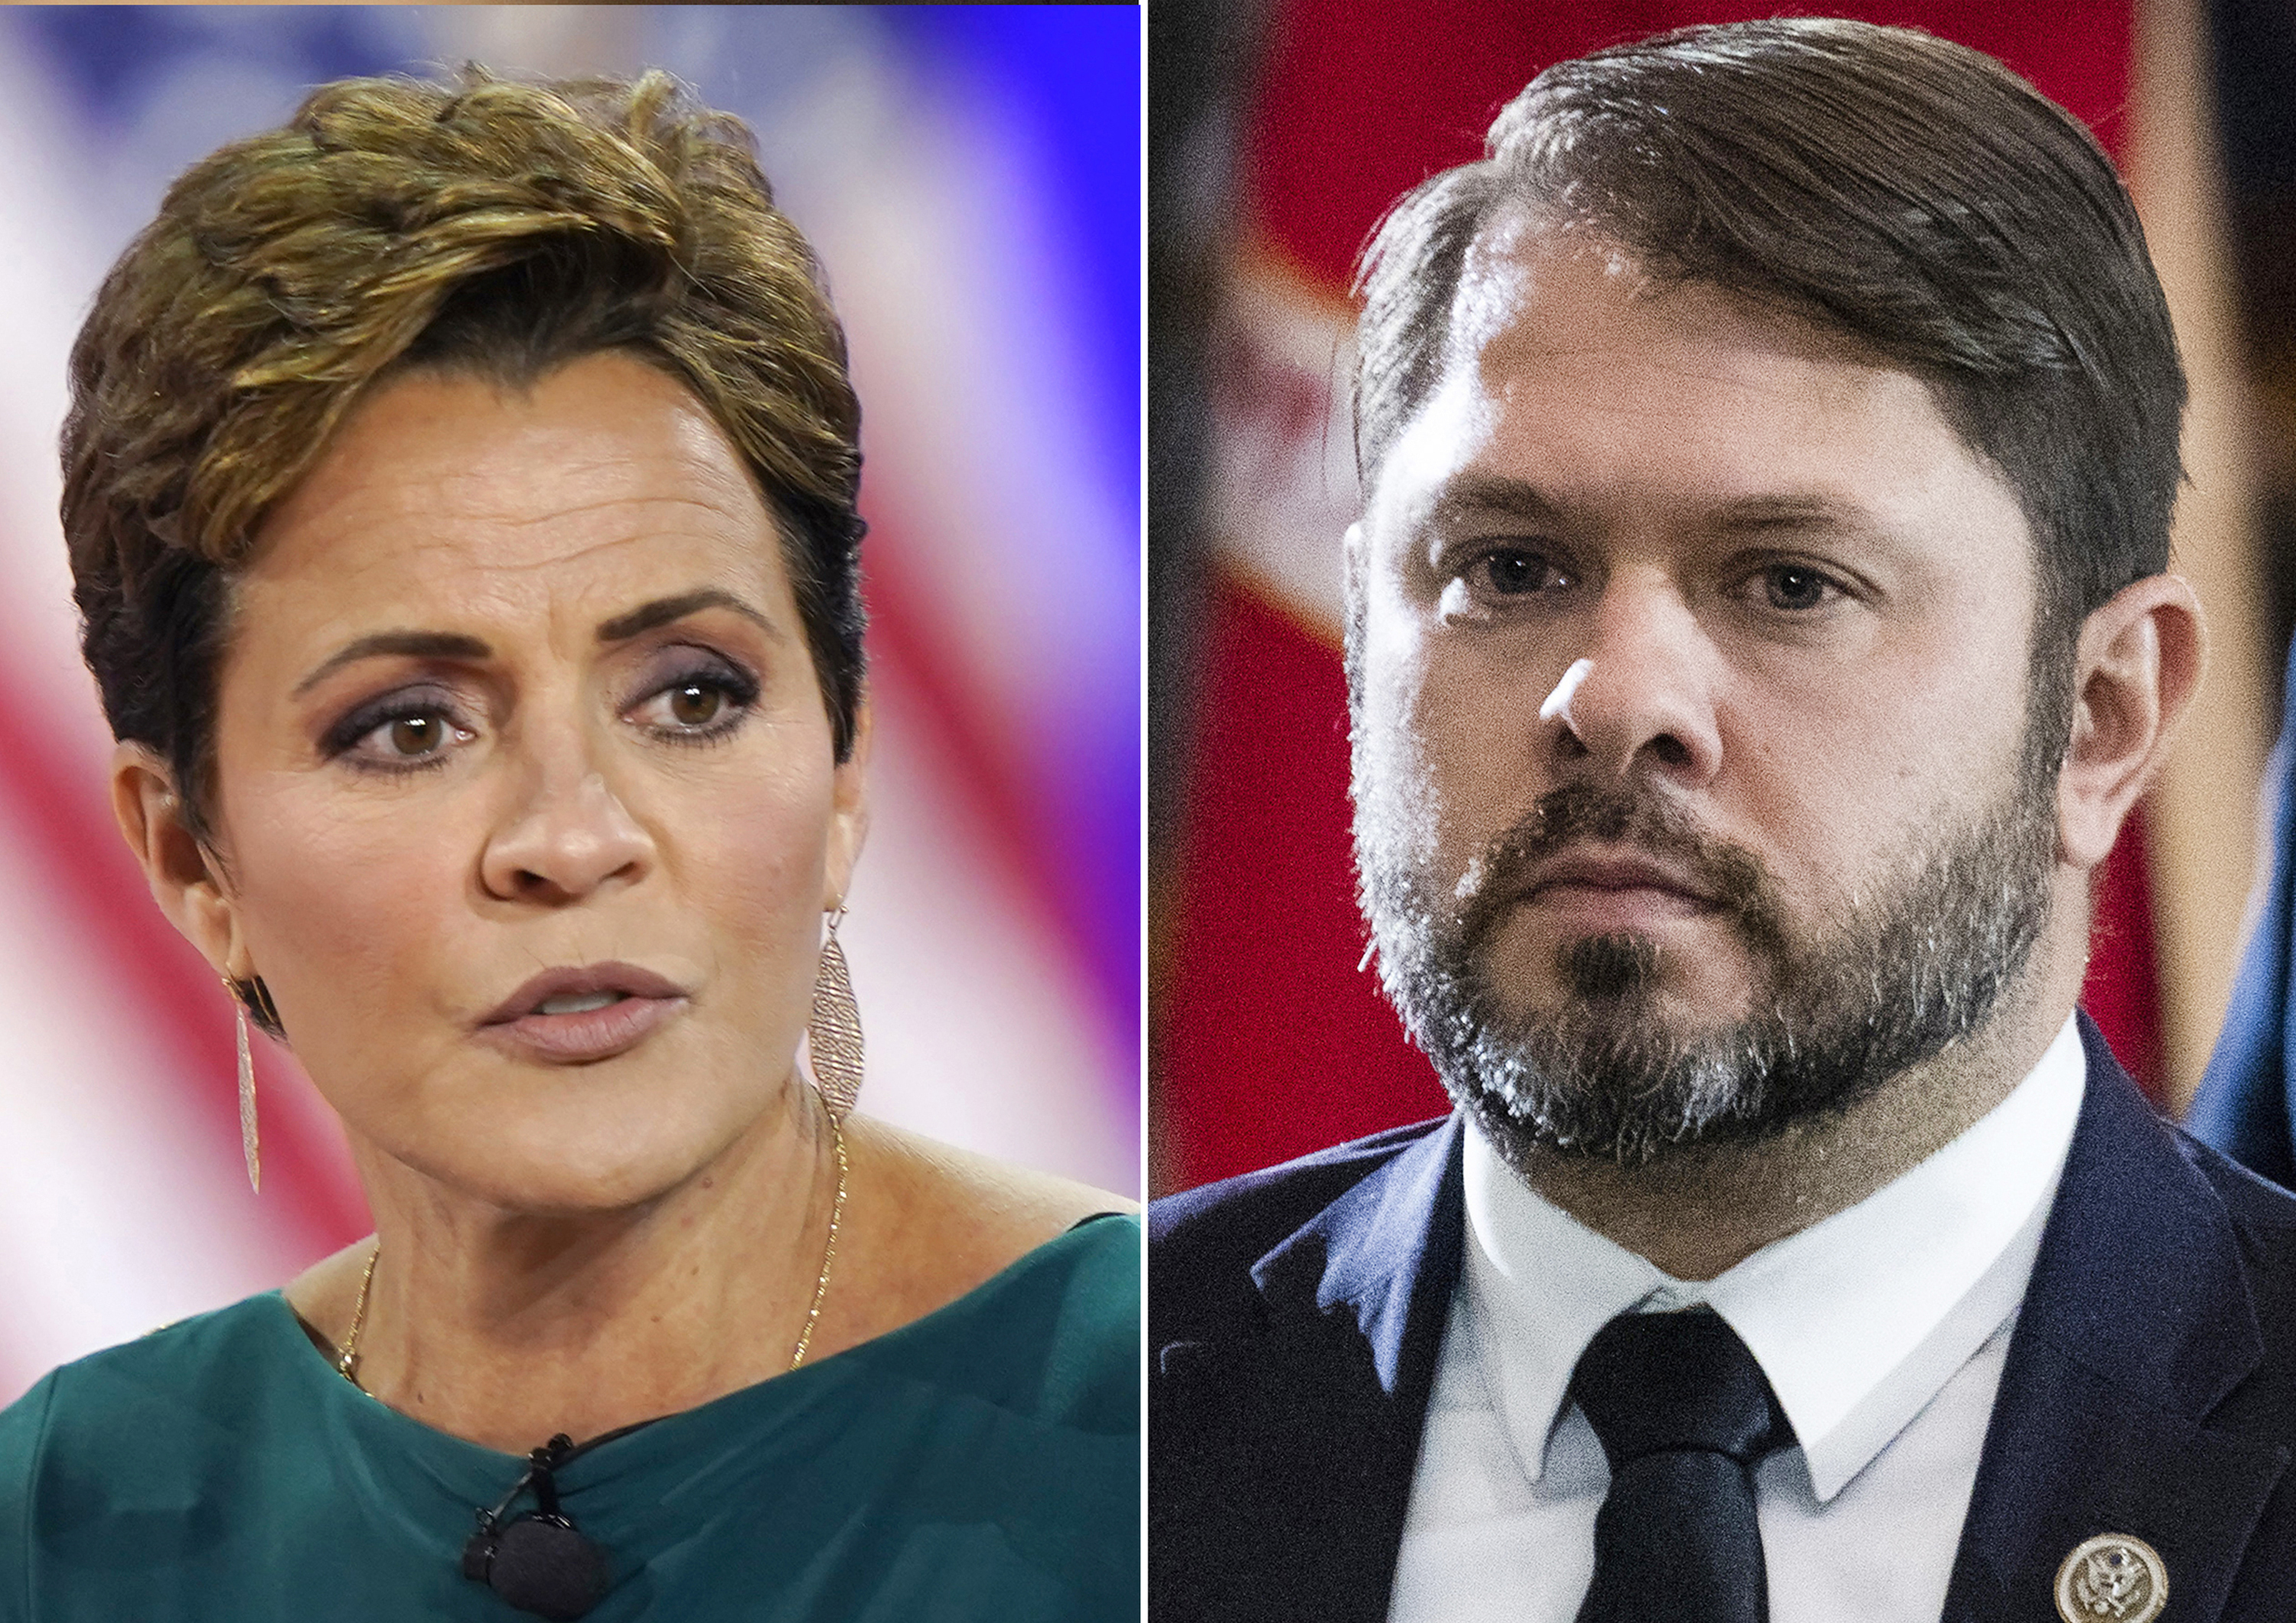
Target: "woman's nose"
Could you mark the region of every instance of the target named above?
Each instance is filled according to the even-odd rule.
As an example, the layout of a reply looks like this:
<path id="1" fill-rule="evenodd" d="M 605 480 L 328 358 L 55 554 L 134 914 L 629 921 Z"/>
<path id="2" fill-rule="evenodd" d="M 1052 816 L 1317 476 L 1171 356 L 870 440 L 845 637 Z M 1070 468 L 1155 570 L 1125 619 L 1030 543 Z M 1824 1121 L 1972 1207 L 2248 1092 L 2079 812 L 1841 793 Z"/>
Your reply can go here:
<path id="1" fill-rule="evenodd" d="M 631 814 L 594 766 L 579 772 L 542 770 L 530 797 L 490 839 L 481 858 L 481 880 L 488 891 L 502 898 L 562 903 L 578 900 L 614 881 L 634 881 L 651 867 L 656 854 L 652 838 Z"/>

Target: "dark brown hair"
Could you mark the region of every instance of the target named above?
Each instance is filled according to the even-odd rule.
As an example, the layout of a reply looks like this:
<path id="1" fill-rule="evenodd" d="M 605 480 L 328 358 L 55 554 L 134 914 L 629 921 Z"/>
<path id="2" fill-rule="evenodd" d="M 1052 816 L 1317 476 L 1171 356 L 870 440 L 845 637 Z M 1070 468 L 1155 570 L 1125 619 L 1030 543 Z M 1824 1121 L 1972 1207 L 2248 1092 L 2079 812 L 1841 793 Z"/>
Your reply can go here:
<path id="1" fill-rule="evenodd" d="M 283 128 L 226 146 L 187 170 L 106 278 L 72 351 L 62 510 L 87 658 L 116 736 L 148 744 L 168 762 L 193 832 L 208 836 L 216 671 L 227 638 L 232 582 L 267 513 L 309 471 L 348 412 L 381 381 L 412 366 L 467 371 L 517 389 L 580 357 L 611 348 L 654 364 L 696 394 L 744 460 L 775 513 L 839 759 L 849 757 L 863 677 L 857 406 L 847 375 L 845 343 L 809 247 L 774 202 L 743 125 L 701 107 L 669 77 L 517 83 L 469 67 L 454 84 L 357 78 L 319 87 Z"/>
<path id="2" fill-rule="evenodd" d="M 1470 242 L 1498 209 L 1521 205 L 1538 222 L 1589 228 L 1625 248 L 1651 275 L 1716 284 L 1840 331 L 1928 382 L 1945 418 L 2014 490 L 2038 543 L 2037 686 L 2070 681 L 2070 643 L 2086 616 L 2126 584 L 2167 568 L 2186 386 L 2166 306 L 2132 202 L 2111 162 L 2080 123 L 1989 57 L 1918 31 L 1829 19 L 1785 19 L 1685 29 L 1548 68 L 1497 116 L 1483 160 L 1437 175 L 1398 202 L 1365 252 L 1355 389 L 1357 450 L 1366 480 L 1441 376 L 1455 295 Z M 2070 726 L 2069 694 L 2036 695 L 2052 726 Z M 2063 736 L 2028 741 L 2053 769 Z"/>

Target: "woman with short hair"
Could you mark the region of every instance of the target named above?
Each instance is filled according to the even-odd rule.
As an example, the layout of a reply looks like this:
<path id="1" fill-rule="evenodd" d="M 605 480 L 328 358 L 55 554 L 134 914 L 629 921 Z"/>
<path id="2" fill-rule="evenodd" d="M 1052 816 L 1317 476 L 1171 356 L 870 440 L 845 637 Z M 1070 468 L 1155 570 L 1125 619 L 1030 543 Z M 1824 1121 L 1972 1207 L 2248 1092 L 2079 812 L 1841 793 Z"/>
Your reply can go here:
<path id="1" fill-rule="evenodd" d="M 73 354 L 63 513 L 89 660 L 116 735 L 114 808 L 160 903 L 257 1024 L 290 1045 L 343 1122 L 377 1232 L 285 1287 L 59 1369 L 0 1418 L 0 1619 L 619 1618 L 1112 1617 L 1137 1610 L 1137 1225 L 1116 1196 L 965 1155 L 854 1115 L 859 1027 L 834 933 L 866 824 L 857 421 L 840 326 L 737 122 L 694 106 L 668 78 L 525 85 L 472 72 L 452 86 L 364 78 L 321 87 L 285 128 L 224 148 L 184 175 L 104 283 Z"/>

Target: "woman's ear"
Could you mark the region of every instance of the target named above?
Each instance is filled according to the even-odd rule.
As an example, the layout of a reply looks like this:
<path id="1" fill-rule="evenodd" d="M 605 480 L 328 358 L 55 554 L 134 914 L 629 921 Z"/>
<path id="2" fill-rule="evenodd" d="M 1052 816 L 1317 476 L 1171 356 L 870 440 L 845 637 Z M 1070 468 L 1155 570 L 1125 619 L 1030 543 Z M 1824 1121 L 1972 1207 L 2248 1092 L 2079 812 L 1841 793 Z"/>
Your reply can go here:
<path id="1" fill-rule="evenodd" d="M 2183 578 L 2166 574 L 2144 578 L 2123 589 L 2087 617 L 2076 644 L 2072 728 L 2058 787 L 2059 839 L 2062 858 L 2078 868 L 2092 869 L 2109 854 L 2128 813 L 2160 771 L 2201 677 L 2205 658 L 2205 632 L 2197 598 Z"/>
<path id="2" fill-rule="evenodd" d="M 866 838 L 869 814 L 866 771 L 873 736 L 873 710 L 865 685 L 856 701 L 850 748 L 847 758 L 835 766 L 832 784 L 832 817 L 825 873 L 827 890 L 823 902 L 824 911 L 832 910 L 848 898 L 854 870 Z"/>
<path id="3" fill-rule="evenodd" d="M 145 744 L 123 741 L 113 752 L 111 782 L 113 811 L 121 833 L 144 871 L 152 896 L 171 922 L 220 973 L 248 977 L 240 946 L 235 914 L 213 854 L 193 832 L 168 766 Z"/>

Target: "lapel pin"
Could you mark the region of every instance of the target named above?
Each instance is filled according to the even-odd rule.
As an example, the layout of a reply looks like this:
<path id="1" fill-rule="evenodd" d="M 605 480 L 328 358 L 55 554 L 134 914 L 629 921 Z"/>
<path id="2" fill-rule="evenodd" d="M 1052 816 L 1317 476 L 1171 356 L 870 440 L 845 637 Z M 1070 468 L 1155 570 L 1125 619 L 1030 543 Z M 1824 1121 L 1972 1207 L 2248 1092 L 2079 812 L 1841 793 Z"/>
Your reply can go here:
<path id="1" fill-rule="evenodd" d="M 2168 1598 L 2168 1577 L 2165 1563 L 2150 1544 L 2127 1534 L 2104 1534 L 2086 1540 L 2067 1554 L 2056 1575 L 2054 1595 L 2058 1614 L 2064 1623 L 2149 1623 L 2160 1614 Z"/>

